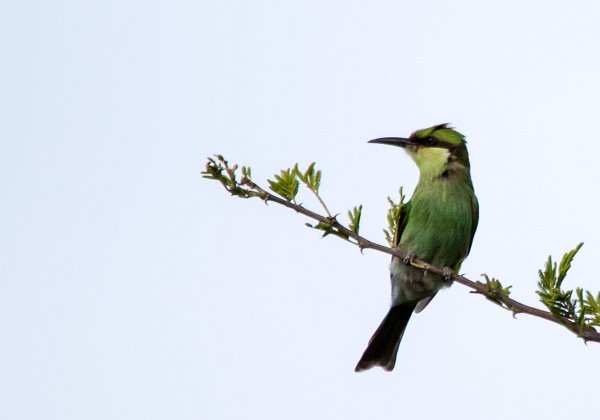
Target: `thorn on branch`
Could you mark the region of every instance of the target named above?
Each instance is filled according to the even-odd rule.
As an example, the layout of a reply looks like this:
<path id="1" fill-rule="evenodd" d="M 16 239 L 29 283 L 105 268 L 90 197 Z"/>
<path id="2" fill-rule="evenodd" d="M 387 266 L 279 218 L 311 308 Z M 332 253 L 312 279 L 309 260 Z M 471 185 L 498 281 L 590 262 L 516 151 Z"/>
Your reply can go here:
<path id="1" fill-rule="evenodd" d="M 364 250 L 367 246 L 367 242 L 366 244 L 363 238 L 359 237 L 356 242 L 356 244 L 358 247 L 362 255 L 363 254 L 364 256 Z"/>

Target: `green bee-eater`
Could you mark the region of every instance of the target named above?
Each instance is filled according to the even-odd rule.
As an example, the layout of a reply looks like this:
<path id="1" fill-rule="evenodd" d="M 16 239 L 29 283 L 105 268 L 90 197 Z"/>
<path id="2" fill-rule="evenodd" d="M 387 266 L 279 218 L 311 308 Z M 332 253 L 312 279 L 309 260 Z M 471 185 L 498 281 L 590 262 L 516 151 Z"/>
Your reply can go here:
<path id="1" fill-rule="evenodd" d="M 446 124 L 442 124 L 414 132 L 409 138 L 378 138 L 369 142 L 402 147 L 418 166 L 420 173 L 419 182 L 409 202 L 401 206 L 393 245 L 408 253 L 409 257 L 405 261 L 393 256 L 390 267 L 392 301 L 390 310 L 372 337 L 355 370 L 360 371 L 379 365 L 390 372 L 394 367 L 398 348 L 408 322 L 413 312 L 420 312 L 443 286 L 450 286 L 450 273 L 458 271 L 463 261 L 469 253 L 478 222 L 478 204 L 471 180 L 469 159 L 464 136 Z M 445 276 L 436 275 L 410 265 L 411 258 L 417 258 L 444 269 Z"/>

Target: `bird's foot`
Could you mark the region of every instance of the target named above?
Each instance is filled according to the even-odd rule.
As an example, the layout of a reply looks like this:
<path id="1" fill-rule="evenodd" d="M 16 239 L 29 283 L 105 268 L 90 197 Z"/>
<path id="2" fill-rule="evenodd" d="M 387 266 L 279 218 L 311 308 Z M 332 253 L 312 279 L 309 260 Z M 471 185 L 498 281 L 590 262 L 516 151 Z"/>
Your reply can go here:
<path id="1" fill-rule="evenodd" d="M 411 265 L 412 264 L 414 259 L 416 259 L 416 254 L 412 252 L 408 252 L 404 258 L 403 259 L 403 263 L 407 265 Z"/>
<path id="2" fill-rule="evenodd" d="M 416 254 L 412 252 L 408 252 L 406 256 L 403 259 L 404 264 L 417 268 L 425 270 L 425 275 L 427 271 L 427 265 L 424 265 L 415 261 L 417 258 Z"/>
<path id="3" fill-rule="evenodd" d="M 442 277 L 444 282 L 446 282 L 447 283 L 452 281 L 452 276 L 454 273 L 452 269 L 448 267 L 443 267 L 442 271 L 443 271 Z"/>

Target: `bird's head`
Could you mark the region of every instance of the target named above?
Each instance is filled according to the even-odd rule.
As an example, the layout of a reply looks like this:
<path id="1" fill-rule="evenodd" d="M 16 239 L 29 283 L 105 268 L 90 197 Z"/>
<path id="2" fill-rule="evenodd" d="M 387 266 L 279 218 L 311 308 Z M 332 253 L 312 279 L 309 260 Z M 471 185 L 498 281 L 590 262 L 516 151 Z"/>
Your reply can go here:
<path id="1" fill-rule="evenodd" d="M 418 130 L 411 134 L 408 138 L 392 137 L 387 137 L 370 140 L 369 143 L 374 143 L 392 145 L 402 147 L 408 153 L 418 166 L 422 176 L 435 177 L 445 174 L 447 175 L 449 170 L 453 170 L 464 169 L 469 170 L 469 161 L 465 137 L 447 124 L 440 124 L 429 128 Z"/>

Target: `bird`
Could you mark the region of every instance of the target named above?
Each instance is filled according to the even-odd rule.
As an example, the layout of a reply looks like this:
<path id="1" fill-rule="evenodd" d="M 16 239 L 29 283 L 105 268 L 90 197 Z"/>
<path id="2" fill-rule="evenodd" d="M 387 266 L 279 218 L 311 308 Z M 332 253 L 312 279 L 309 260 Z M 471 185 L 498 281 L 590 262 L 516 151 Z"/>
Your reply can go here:
<path id="1" fill-rule="evenodd" d="M 393 245 L 408 256 L 403 259 L 393 256 L 390 265 L 391 295 L 391 308 L 373 335 L 355 369 L 357 373 L 378 366 L 389 372 L 394 369 L 398 349 L 411 315 L 424 309 L 440 289 L 451 285 L 451 273 L 457 273 L 470 251 L 479 218 L 479 208 L 470 173 L 470 165 L 465 136 L 447 124 L 439 124 L 428 128 L 415 131 L 408 138 L 386 137 L 370 140 L 369 143 L 397 146 L 403 148 L 416 164 L 421 175 L 409 202 L 400 205 Z M 443 277 L 410 264 L 415 258 L 443 269 Z"/>

